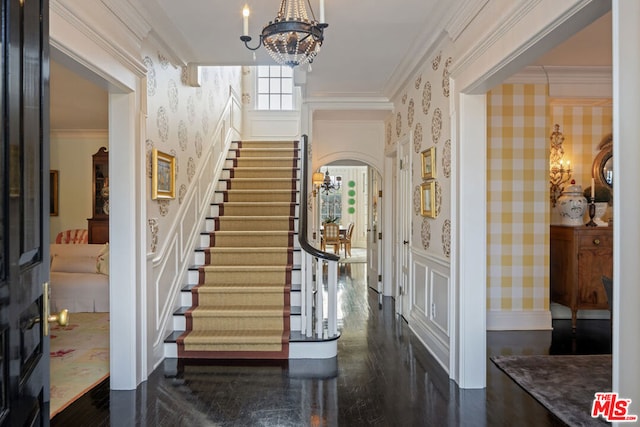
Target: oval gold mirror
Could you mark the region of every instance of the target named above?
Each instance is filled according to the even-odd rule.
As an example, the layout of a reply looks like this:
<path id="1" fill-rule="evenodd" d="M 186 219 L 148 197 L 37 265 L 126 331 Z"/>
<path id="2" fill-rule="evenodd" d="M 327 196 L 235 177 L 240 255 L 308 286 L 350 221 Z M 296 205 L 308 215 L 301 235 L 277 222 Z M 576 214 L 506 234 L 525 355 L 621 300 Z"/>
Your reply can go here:
<path id="1" fill-rule="evenodd" d="M 603 138 L 598 146 L 599 151 L 594 160 L 592 168 L 592 173 L 597 186 L 603 186 L 612 189 L 613 183 L 613 164 L 612 149 L 613 139 L 612 134 L 608 134 Z"/>

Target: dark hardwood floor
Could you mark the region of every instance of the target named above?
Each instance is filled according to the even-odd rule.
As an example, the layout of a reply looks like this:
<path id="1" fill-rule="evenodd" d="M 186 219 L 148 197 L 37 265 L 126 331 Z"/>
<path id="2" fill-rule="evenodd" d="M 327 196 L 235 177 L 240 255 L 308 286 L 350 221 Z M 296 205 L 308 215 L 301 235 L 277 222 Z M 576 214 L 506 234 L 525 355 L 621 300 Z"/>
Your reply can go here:
<path id="1" fill-rule="evenodd" d="M 81 398 L 51 420 L 51 426 L 335 426 L 556 426 L 563 424 L 487 360 L 488 387 L 481 390 L 460 390 L 413 334 L 403 319 L 396 317 L 392 298 L 380 296 L 365 285 L 365 264 L 350 264 L 340 279 L 341 335 L 337 359 L 322 362 L 294 361 L 279 363 L 214 363 L 178 365 L 176 359 L 164 361 L 136 391 L 109 391 L 108 380 Z M 579 320 L 577 334 L 572 334 L 569 320 L 554 321 L 554 331 L 530 331 L 488 332 L 487 355 L 508 354 L 592 354 L 611 352 L 609 320 Z"/>

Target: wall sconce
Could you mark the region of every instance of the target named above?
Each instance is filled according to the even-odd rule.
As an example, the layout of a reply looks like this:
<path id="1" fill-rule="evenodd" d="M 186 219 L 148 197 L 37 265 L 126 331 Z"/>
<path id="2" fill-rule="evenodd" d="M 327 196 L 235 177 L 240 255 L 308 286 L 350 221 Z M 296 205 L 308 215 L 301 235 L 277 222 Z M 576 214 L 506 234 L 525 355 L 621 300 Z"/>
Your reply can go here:
<path id="1" fill-rule="evenodd" d="M 314 198 L 316 196 L 319 188 L 322 184 L 324 180 L 324 174 L 321 172 L 314 172 L 312 176 L 313 194 Z"/>
<path id="2" fill-rule="evenodd" d="M 552 207 L 555 207 L 558 198 L 564 189 L 564 184 L 568 182 L 571 178 L 571 173 L 572 171 L 569 160 L 564 164 L 564 153 L 563 146 L 564 136 L 559 130 L 559 125 L 556 124 L 550 138 L 551 143 L 550 156 L 550 171 L 549 175 L 550 185 L 550 196 Z"/>

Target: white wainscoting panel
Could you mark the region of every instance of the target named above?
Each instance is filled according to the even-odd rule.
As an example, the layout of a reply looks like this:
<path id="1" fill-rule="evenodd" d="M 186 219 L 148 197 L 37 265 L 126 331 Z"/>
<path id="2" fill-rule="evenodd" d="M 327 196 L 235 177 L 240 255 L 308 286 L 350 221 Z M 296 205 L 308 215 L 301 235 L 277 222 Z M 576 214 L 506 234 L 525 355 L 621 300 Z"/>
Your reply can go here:
<path id="1" fill-rule="evenodd" d="M 449 323 L 450 283 L 448 275 L 445 276 L 442 272 L 431 269 L 431 302 L 430 319 L 443 335 L 443 337 L 449 338 Z"/>
<path id="2" fill-rule="evenodd" d="M 450 283 L 450 265 L 448 261 L 440 259 L 422 251 L 414 250 L 412 254 L 413 304 L 409 319 L 409 327 L 447 372 L 449 371 L 450 349 L 450 335 L 449 331 L 451 298 Z"/>
<path id="3" fill-rule="evenodd" d="M 247 112 L 247 119 L 244 121 L 246 130 L 243 134 L 245 140 L 267 140 L 276 138 L 281 139 L 284 137 L 292 139 L 297 139 L 300 135 L 300 112 L 295 110 L 288 113 L 280 111 L 273 112 L 252 110 Z"/>
<path id="4" fill-rule="evenodd" d="M 428 279 L 427 281 L 428 268 L 424 265 L 414 261 L 413 268 L 413 302 L 416 308 L 422 313 L 427 313 L 427 293 Z"/>

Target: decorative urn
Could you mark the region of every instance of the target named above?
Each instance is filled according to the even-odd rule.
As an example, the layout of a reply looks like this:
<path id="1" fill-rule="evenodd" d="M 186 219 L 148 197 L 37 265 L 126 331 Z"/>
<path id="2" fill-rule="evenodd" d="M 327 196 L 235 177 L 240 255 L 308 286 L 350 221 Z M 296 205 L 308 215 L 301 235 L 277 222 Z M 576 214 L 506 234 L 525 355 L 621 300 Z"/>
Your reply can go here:
<path id="1" fill-rule="evenodd" d="M 558 199 L 558 210 L 560 213 L 562 225 L 575 226 L 580 226 L 584 224 L 583 217 L 587 207 L 587 200 L 584 196 L 580 185 L 570 185 L 563 191 L 561 196 Z"/>

